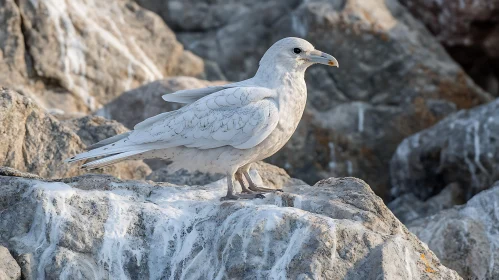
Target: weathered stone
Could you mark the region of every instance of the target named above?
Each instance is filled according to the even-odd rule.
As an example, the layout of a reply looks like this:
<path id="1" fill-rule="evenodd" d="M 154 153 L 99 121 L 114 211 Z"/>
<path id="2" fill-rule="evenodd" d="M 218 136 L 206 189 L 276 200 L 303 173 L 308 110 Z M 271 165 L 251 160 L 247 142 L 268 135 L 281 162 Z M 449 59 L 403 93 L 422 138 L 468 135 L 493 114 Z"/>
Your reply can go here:
<path id="1" fill-rule="evenodd" d="M 430 247 L 446 266 L 457 271 L 465 279 L 499 279 L 499 257 L 497 253 L 499 249 L 499 204 L 499 184 L 496 183 L 491 189 L 483 191 L 475 196 L 465 205 L 442 211 L 438 214 L 414 221 L 408 224 L 408 228 Z"/>
<path id="2" fill-rule="evenodd" d="M 406 224 L 414 220 L 436 214 L 442 210 L 450 208 L 454 206 L 463 204 L 466 202 L 463 189 L 458 183 L 452 183 L 443 189 L 441 192 L 425 201 L 421 200 L 412 193 L 408 193 L 396 198 L 387 205 L 392 212 L 402 223 Z"/>
<path id="3" fill-rule="evenodd" d="M 174 30 L 185 47 L 204 58 L 217 62 L 226 78 L 236 81 L 250 77 L 255 73 L 261 56 L 272 43 L 286 36 L 302 37 L 313 43 L 317 49 L 330 53 L 339 60 L 340 68 L 311 67 L 306 76 L 309 95 L 307 107 L 302 121 L 296 133 L 282 151 L 271 158 L 270 162 L 283 167 L 293 176 L 309 182 L 332 176 L 354 176 L 365 179 L 382 198 L 389 198 L 389 183 L 388 170 L 389 162 L 398 144 L 406 137 L 429 126 L 458 109 L 469 108 L 490 100 L 490 96 L 479 89 L 447 54 L 435 38 L 396 1 L 390 0 L 365 1 L 361 0 L 335 1 L 314 0 L 310 1 L 231 1 L 227 0 L 215 1 L 137 0 L 144 6 L 159 13 Z"/>
<path id="4" fill-rule="evenodd" d="M 7 89 L 2 89 L 0 92 L 0 132 L 2 144 L 0 147 L 0 165 L 14 168 L 26 172 L 33 173 L 45 177 L 57 177 L 67 175 L 75 175 L 79 172 L 77 166 L 70 166 L 63 163 L 64 159 L 72 156 L 78 152 L 83 150 L 84 146 L 76 134 L 75 134 L 68 128 L 62 125 L 53 117 L 37 106 L 33 100 L 27 97 Z"/>
<path id="5" fill-rule="evenodd" d="M 35 174 L 28 173 L 26 172 L 22 172 L 16 169 L 9 167 L 4 166 L 0 166 L 0 176 L 6 176 L 19 177 L 32 178 L 36 179 L 41 178 L 41 177 Z"/>
<path id="6" fill-rule="evenodd" d="M 268 279 L 422 279 L 461 279 L 455 272 L 442 266 L 433 253 L 401 224 L 363 181 L 354 178 L 326 179 L 313 186 L 303 185 L 285 186 L 285 193 L 268 194 L 266 199 L 259 200 L 222 202 L 218 199 L 225 192 L 226 184 L 225 179 L 208 185 L 194 186 L 176 186 L 168 183 L 153 185 L 138 181 L 121 181 L 108 176 L 87 175 L 67 179 L 57 182 L 0 176 L 0 241 L 17 254 L 32 254 L 32 262 L 38 269 L 32 271 L 36 277 L 42 273 L 48 278 L 58 278 L 63 272 L 69 277 L 112 279 L 124 278 L 137 279 L 187 278 L 200 279 L 228 278 L 233 279 L 263 278 Z"/>
<path id="7" fill-rule="evenodd" d="M 36 99 L 39 104 L 48 109 L 54 108 L 68 112 L 88 112 L 111 100 L 122 92 L 147 82 L 174 75 L 197 75 L 203 72 L 203 61 L 182 47 L 177 41 L 174 34 L 157 15 L 142 8 L 132 1 L 125 0 L 111 1 L 96 1 L 70 0 L 58 1 L 0 0 L 0 18 L 1 22 L 0 39 L 0 62 L 0 85 L 11 87 Z"/>
<path id="8" fill-rule="evenodd" d="M 499 19 L 497 15 L 499 12 L 499 0 L 475 1 L 454 1 L 424 0 L 401 0 L 402 3 L 408 7 L 413 14 L 425 24 L 436 37 L 447 49 L 451 56 L 459 62 L 477 83 L 495 96 L 499 96 L 499 68 L 496 66 L 499 62 Z"/>
<path id="9" fill-rule="evenodd" d="M 117 122 L 111 122 L 99 117 L 89 117 L 65 122 L 69 127 L 60 122 L 35 104 L 33 100 L 8 89 L 1 89 L 0 94 L 0 134 L 2 142 L 0 146 L 0 165 L 13 168 L 45 177 L 55 177 L 74 176 L 86 172 L 75 165 L 64 164 L 64 160 L 84 150 L 86 144 L 103 139 L 128 130 Z M 151 171 L 141 160 L 121 163 L 104 168 L 101 172 L 109 173 L 124 179 L 134 179 L 143 178 Z M 4 168 L 4 174 L 12 171 Z M 19 176 L 15 171 L 12 175 Z"/>
<path id="10" fill-rule="evenodd" d="M 465 198 L 468 199 L 480 191 L 487 188 L 494 182 L 499 179 L 499 148 L 497 144 L 499 140 L 499 99 L 487 104 L 468 110 L 463 110 L 444 119 L 434 126 L 413 135 L 404 140 L 397 149 L 391 161 L 391 170 L 390 174 L 393 187 L 391 191 L 393 198 L 406 193 L 411 193 L 424 200 L 437 193 L 445 186 L 451 183 L 456 182 L 465 187 Z"/>
<path id="11" fill-rule="evenodd" d="M 19 266 L 6 247 L 0 246 L 0 280 L 17 280 L 21 279 L 21 270 Z"/>

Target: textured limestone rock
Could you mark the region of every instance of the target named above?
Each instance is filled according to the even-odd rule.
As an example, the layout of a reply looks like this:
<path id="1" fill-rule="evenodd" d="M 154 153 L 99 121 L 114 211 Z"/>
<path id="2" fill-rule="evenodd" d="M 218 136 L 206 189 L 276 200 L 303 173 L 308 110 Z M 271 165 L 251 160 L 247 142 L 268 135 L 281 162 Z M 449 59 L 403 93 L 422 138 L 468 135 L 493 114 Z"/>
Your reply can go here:
<path id="1" fill-rule="evenodd" d="M 64 160 L 84 150 L 85 146 L 91 142 L 97 141 L 128 130 L 117 122 L 111 122 L 99 117 L 88 117 L 71 121 L 66 121 L 67 126 L 60 122 L 42 109 L 31 99 L 8 89 L 1 89 L 0 94 L 0 138 L 2 142 L 0 146 L 0 165 L 36 174 L 43 177 L 59 177 L 79 175 L 86 172 L 75 165 L 64 164 Z M 151 170 L 141 161 L 131 161 L 104 168 L 101 172 L 106 172 L 124 179 L 133 179 L 144 178 Z"/>
<path id="2" fill-rule="evenodd" d="M 0 0 L 0 39 L 0 61 L 0 85 L 12 87 L 18 91 L 29 94 L 47 109 L 54 108 L 68 112 L 87 112 L 112 99 L 122 92 L 150 81 L 173 75 L 198 75 L 204 70 L 203 61 L 192 53 L 185 51 L 172 32 L 158 16 L 127 0 L 107 1 L 63 0 L 32 1 L 26 0 Z"/>
<path id="3" fill-rule="evenodd" d="M 483 191 L 475 196 L 465 205 L 442 211 L 438 214 L 414 221 L 408 224 L 408 228 L 430 247 L 446 266 L 457 271 L 465 279 L 499 279 L 499 257 L 497 253 L 499 249 L 499 184 L 496 183 L 491 189 Z"/>
<path id="4" fill-rule="evenodd" d="M 63 160 L 84 149 L 84 146 L 77 135 L 68 128 L 60 124 L 55 118 L 48 114 L 36 104 L 32 99 L 7 89 L 2 89 L 0 92 L 0 132 L 2 144 L 0 147 L 0 165 L 10 167 L 39 175 L 45 177 L 55 177 L 67 175 L 75 175 L 79 172 L 77 167 L 63 164 Z"/>
<path id="5" fill-rule="evenodd" d="M 490 96 L 482 92 L 447 54 L 435 38 L 396 1 L 390 0 L 365 1 L 361 0 L 335 1 L 314 0 L 310 1 L 228 1 L 179 1 L 137 0 L 143 6 L 159 13 L 176 32 L 184 46 L 203 58 L 217 62 L 225 76 L 230 80 L 240 80 L 252 76 L 264 51 L 275 41 L 286 36 L 296 36 L 305 38 L 314 44 L 316 48 L 332 54 L 339 60 L 340 68 L 311 67 L 306 76 L 309 93 L 308 105 L 302 122 L 294 136 L 282 151 L 272 158 L 271 162 L 286 169 L 293 176 L 309 182 L 332 176 L 353 176 L 365 179 L 379 195 L 388 199 L 388 168 L 390 159 L 398 144 L 407 136 L 435 124 L 438 120 L 459 109 L 472 107 L 490 100 Z"/>
<path id="6" fill-rule="evenodd" d="M 409 8 L 416 18 L 420 19 L 446 48 L 451 55 L 462 65 L 475 81 L 481 86 L 494 95 L 499 97 L 499 67 L 497 66 L 499 62 L 499 19 L 497 15 L 499 12 L 499 1 L 495 0 L 479 1 L 450 1 L 428 0 L 401 0 L 401 2 Z"/>
<path id="7" fill-rule="evenodd" d="M 148 118 L 164 112 L 179 109 L 183 104 L 165 102 L 162 98 L 162 95 L 184 89 L 191 88 L 199 88 L 223 84 L 227 82 L 210 82 L 190 77 L 172 77 L 146 84 L 135 89 L 125 92 L 118 97 L 107 104 L 96 112 L 96 115 L 104 116 L 106 118 L 116 120 L 130 129 L 136 124 Z"/>
<path id="8" fill-rule="evenodd" d="M 465 188 L 465 198 L 468 199 L 478 192 L 489 187 L 494 182 L 499 179 L 499 150 L 497 144 L 499 140 L 499 99 L 484 105 L 468 110 L 463 110 L 444 119 L 434 126 L 413 135 L 404 140 L 397 149 L 391 161 L 392 196 L 397 197 L 406 193 L 412 193 L 423 200 L 437 193 L 445 186 L 455 181 Z"/>
<path id="9" fill-rule="evenodd" d="M 169 278 L 206 279 L 224 278 L 237 279 L 259 278 L 272 279 L 417 279 L 461 279 L 455 272 L 441 265 L 433 253 L 401 224 L 363 181 L 353 178 L 331 179 L 323 180 L 314 186 L 302 185 L 286 186 L 284 194 L 270 194 L 263 200 L 220 202 L 219 198 L 225 191 L 225 180 L 199 186 L 178 186 L 166 183 L 154 185 L 139 181 L 120 181 L 110 176 L 88 175 L 49 182 L 41 180 L 0 176 L 0 242 L 19 255 L 30 255 L 33 277 L 57 278 L 63 273 L 69 277 L 108 279 L 158 279 Z"/>
<path id="10" fill-rule="evenodd" d="M 21 270 L 19 266 L 6 247 L 0 246 L 0 280 L 17 280 L 21 279 Z"/>

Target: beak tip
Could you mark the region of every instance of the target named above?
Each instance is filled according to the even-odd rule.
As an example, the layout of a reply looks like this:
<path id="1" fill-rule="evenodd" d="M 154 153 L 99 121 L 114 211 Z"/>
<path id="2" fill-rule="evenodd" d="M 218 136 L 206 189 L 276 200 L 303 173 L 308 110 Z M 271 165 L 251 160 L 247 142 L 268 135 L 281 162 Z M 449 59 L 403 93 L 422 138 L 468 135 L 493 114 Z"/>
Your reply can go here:
<path id="1" fill-rule="evenodd" d="M 339 68 L 339 66 L 338 62 L 331 60 L 329 60 L 328 63 L 329 66 L 337 66 L 335 67 Z"/>

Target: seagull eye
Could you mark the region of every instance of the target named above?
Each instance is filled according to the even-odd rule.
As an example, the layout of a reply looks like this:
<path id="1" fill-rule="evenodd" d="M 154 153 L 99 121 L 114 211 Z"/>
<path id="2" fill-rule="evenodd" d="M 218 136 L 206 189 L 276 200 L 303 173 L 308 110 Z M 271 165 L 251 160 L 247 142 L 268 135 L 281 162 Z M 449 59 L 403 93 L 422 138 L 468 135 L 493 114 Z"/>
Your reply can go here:
<path id="1" fill-rule="evenodd" d="M 303 51 L 299 48 L 294 48 L 293 51 L 295 54 L 298 54 L 302 52 Z"/>

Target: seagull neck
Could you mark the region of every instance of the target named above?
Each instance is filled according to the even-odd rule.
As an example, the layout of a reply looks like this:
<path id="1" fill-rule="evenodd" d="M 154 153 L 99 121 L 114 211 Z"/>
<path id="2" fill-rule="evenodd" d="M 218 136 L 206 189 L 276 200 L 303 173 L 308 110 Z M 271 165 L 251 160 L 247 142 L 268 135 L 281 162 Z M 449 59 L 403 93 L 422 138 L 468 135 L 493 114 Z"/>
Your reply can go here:
<path id="1" fill-rule="evenodd" d="M 255 75 L 255 78 L 266 86 L 270 88 L 276 88 L 288 84 L 300 83 L 304 83 L 304 70 L 300 69 L 285 70 L 277 66 L 273 67 L 260 67 Z"/>

